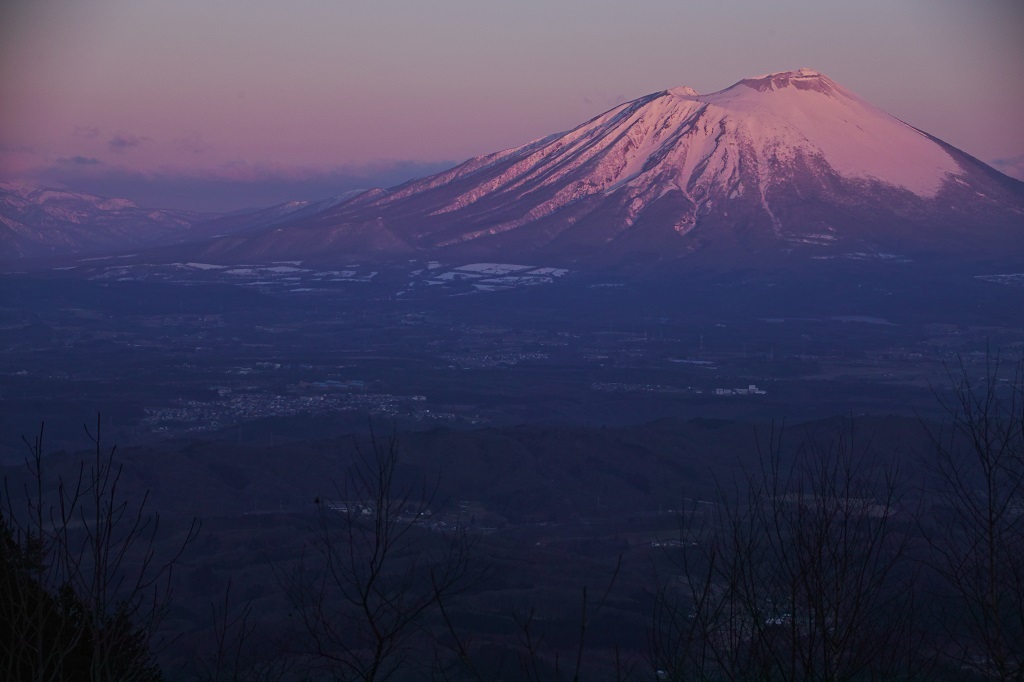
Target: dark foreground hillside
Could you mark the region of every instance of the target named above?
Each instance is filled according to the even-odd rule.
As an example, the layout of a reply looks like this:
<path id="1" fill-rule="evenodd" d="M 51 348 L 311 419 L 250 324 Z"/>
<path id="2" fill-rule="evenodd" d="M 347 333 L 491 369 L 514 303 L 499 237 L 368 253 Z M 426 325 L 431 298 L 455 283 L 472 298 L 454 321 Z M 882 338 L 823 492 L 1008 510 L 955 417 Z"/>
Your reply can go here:
<path id="1" fill-rule="evenodd" d="M 227 440 L 198 440 L 119 450 L 118 499 L 162 514 L 153 553 L 166 558 L 186 543 L 169 576 L 172 593 L 151 641 L 166 679 L 629 679 L 691 679 L 692 675 L 754 679 L 1011 679 L 1021 671 L 1015 648 L 1021 592 L 1013 587 L 1021 534 L 1021 424 L 981 396 L 960 421 L 926 422 L 904 417 L 839 418 L 787 425 L 706 419 L 662 420 L 628 428 L 531 426 L 390 433 L 378 423 L 375 442 L 365 436 L 243 445 Z M 43 491 L 57 490 L 57 476 L 72 480 L 83 452 L 44 453 Z M 6 471 L 5 519 L 25 521 L 14 509 L 33 477 L 17 466 Z M 975 504 L 998 503 L 998 537 L 970 523 Z M 970 543 L 987 536 L 996 542 L 994 554 L 978 554 Z M 185 543 L 193 515 L 203 524 L 195 540 Z M 982 574 L 999 582 L 996 593 L 973 581 Z M 981 449 L 970 438 L 980 426 L 990 438 Z M 975 484 L 993 483 L 990 496 L 980 495 Z M 133 556 L 123 569 L 129 575 L 140 566 Z M 989 399 L 1008 398 L 1000 388 Z"/>

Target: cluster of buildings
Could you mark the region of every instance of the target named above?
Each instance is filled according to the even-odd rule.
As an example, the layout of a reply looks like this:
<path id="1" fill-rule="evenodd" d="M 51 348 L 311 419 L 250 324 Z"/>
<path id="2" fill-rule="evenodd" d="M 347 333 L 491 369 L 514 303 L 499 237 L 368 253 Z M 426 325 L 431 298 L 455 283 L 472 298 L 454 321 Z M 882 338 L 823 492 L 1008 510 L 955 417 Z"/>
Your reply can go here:
<path id="1" fill-rule="evenodd" d="M 746 388 L 716 388 L 713 393 L 720 396 L 725 395 L 764 395 L 768 392 L 762 389 L 759 389 L 755 384 L 751 384 Z"/>

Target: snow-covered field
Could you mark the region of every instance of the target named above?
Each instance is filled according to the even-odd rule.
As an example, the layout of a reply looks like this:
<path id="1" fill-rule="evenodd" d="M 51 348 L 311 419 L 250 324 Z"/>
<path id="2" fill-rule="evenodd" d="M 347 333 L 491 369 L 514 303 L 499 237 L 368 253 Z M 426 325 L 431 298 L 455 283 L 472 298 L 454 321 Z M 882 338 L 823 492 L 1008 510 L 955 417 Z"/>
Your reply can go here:
<path id="1" fill-rule="evenodd" d="M 157 264 L 125 264 L 101 266 L 83 259 L 78 267 L 94 271 L 88 276 L 100 280 L 131 281 L 157 280 L 186 284 L 225 283 L 259 289 L 287 291 L 294 293 L 314 293 L 374 281 L 382 273 L 357 264 L 346 265 L 344 269 L 319 269 L 305 266 L 301 261 L 241 264 L 232 266 L 197 262 Z M 504 290 L 550 284 L 570 273 L 564 268 L 507 263 L 471 263 L 459 265 L 445 264 L 436 261 L 424 262 L 410 261 L 405 271 L 388 270 L 388 279 L 395 277 L 406 282 L 405 288 L 395 293 L 399 296 L 411 295 L 418 289 L 436 288 L 452 290 L 453 295 Z"/>
<path id="2" fill-rule="evenodd" d="M 515 288 L 551 284 L 557 278 L 565 276 L 570 271 L 562 268 L 505 263 L 487 263 L 466 264 L 452 268 L 435 267 L 424 274 L 422 271 L 413 272 L 407 292 L 414 290 L 419 282 L 433 286 L 448 283 L 465 281 L 471 282 L 474 292 L 491 292 Z"/>
<path id="3" fill-rule="evenodd" d="M 1024 286 L 1024 273 L 1012 273 L 1010 274 L 988 275 L 981 275 L 976 278 L 989 282 L 1013 286 Z"/>

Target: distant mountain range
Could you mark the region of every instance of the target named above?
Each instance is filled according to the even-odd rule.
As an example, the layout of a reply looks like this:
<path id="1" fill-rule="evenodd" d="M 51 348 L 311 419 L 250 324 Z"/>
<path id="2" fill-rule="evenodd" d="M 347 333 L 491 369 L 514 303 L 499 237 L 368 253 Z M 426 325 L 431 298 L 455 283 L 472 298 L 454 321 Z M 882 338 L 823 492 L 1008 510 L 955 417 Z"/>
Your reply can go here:
<path id="1" fill-rule="evenodd" d="M 0 262 L 70 255 L 99 255 L 193 243 L 239 232 L 253 232 L 288 221 L 295 221 L 328 209 L 359 194 L 362 190 L 319 201 L 293 201 L 263 209 L 249 209 L 220 215 L 180 210 L 141 207 L 127 199 L 103 197 L 63 189 L 4 183 L 0 183 Z"/>
<path id="2" fill-rule="evenodd" d="M 0 258 L 7 260 L 67 254 L 86 254 L 119 251 L 179 239 L 207 216 L 186 211 L 143 208 L 126 199 L 106 198 L 67 190 L 0 183 Z"/>
<path id="3" fill-rule="evenodd" d="M 804 69 L 745 79 L 724 90 L 704 96 L 684 86 L 628 101 L 573 129 L 516 148 L 474 158 L 450 170 L 387 190 L 377 189 L 316 204 L 298 203 L 191 225 L 192 244 L 173 248 L 174 254 L 226 262 L 281 258 L 334 262 L 354 258 L 404 258 L 413 254 L 585 265 L 673 263 L 681 259 L 715 263 L 755 263 L 793 257 L 825 259 L 852 255 L 872 259 L 945 258 L 1024 261 L 1024 185 L 957 149 L 889 115 L 814 70 Z M 173 229 L 167 220 L 188 221 L 178 212 L 145 212 L 132 205 L 110 211 L 137 210 L 149 216 L 140 233 Z M 103 243 L 132 239 L 121 228 Z"/>

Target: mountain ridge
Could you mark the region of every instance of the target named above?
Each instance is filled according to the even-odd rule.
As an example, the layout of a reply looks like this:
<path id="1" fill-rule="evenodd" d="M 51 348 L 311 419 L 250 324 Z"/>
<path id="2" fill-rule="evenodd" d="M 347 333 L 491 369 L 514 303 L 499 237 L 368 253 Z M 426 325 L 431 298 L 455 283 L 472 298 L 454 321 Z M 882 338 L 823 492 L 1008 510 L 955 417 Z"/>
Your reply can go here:
<path id="1" fill-rule="evenodd" d="M 448 170 L 393 187 L 334 197 L 320 202 L 296 202 L 199 221 L 174 237 L 165 257 L 243 262 L 270 257 L 331 263 L 360 258 L 383 260 L 420 256 L 433 258 L 540 261 L 567 266 L 602 266 L 628 263 L 674 266 L 681 261 L 747 265 L 801 259 L 832 259 L 860 253 L 883 259 L 956 258 L 1024 264 L 1024 185 L 950 145 L 884 112 L 821 73 L 805 68 L 743 79 L 726 88 L 704 95 L 686 86 L 666 89 L 620 104 L 567 131 L 542 137 L 520 146 L 474 157 Z M 146 254 L 161 259 L 159 248 Z"/>
<path id="2" fill-rule="evenodd" d="M 194 225 L 209 217 L 204 214 L 191 211 L 142 207 L 127 199 L 104 197 L 67 189 L 37 186 L 18 183 L 0 183 L 0 260 L 14 260 L 72 253 L 86 255 L 143 247 L 183 237 Z"/>
<path id="3" fill-rule="evenodd" d="M 455 168 L 387 190 L 365 193 L 312 217 L 275 227 L 275 251 L 300 258 L 304 242 L 317 244 L 316 257 L 383 253 L 365 226 L 372 222 L 403 255 L 410 252 L 488 257 L 507 254 L 572 263 L 607 263 L 629 259 L 675 261 L 693 254 L 771 257 L 770 252 L 803 251 L 807 257 L 831 258 L 850 251 L 911 257 L 958 252 L 989 258 L 1024 252 L 1024 186 L 946 143 L 885 113 L 817 71 L 802 69 L 741 80 L 725 89 L 704 96 L 687 87 L 659 91 L 619 105 L 570 130 L 466 161 Z M 267 251 L 265 233 L 216 251 L 220 257 Z"/>

